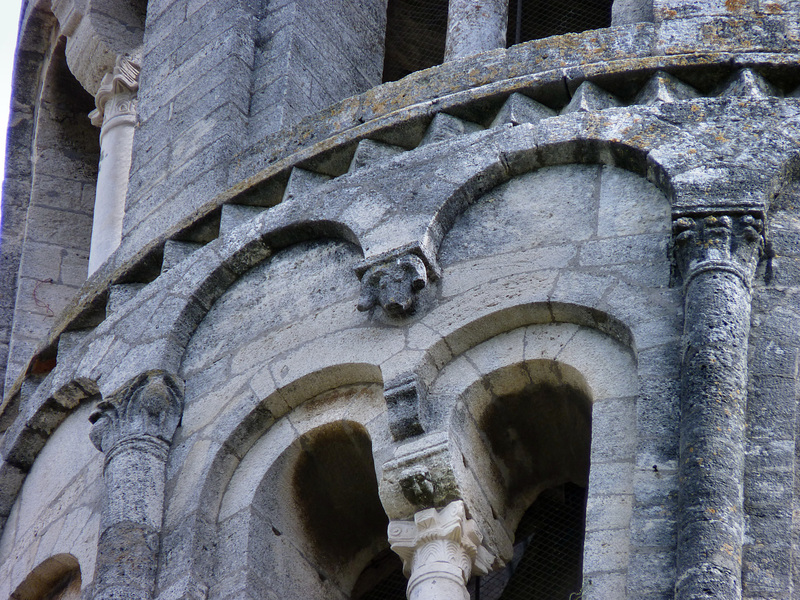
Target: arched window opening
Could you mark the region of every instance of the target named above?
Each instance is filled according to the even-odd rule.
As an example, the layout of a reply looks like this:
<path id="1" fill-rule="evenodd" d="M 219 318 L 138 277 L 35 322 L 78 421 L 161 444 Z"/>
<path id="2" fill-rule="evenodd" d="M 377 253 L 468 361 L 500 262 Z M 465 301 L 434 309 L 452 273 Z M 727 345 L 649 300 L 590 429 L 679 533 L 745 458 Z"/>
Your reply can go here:
<path id="1" fill-rule="evenodd" d="M 59 314 L 86 280 L 97 174 L 100 155 L 98 131 L 90 122 L 88 116 L 95 106 L 94 99 L 82 87 L 69 70 L 65 56 L 66 38 L 62 37 L 55 43 L 44 78 L 36 114 L 32 167 L 32 186 L 24 227 L 6 381 L 10 385 L 47 334 Z"/>
<path id="2" fill-rule="evenodd" d="M 448 12 L 448 0 L 389 0 L 387 8 L 386 43 L 384 60 L 383 83 L 400 79 L 413 72 L 443 63 L 445 49 Z"/>
<path id="3" fill-rule="evenodd" d="M 353 589 L 351 600 L 405 600 L 408 580 L 403 573 L 402 562 L 398 555 L 388 548 L 377 556 L 362 572 Z"/>
<path id="4" fill-rule="evenodd" d="M 386 538 L 388 519 L 380 501 L 369 433 L 362 424 L 351 421 L 337 421 L 318 426 L 300 435 L 274 458 L 258 484 L 251 503 L 221 524 L 225 538 L 235 544 L 230 551 L 222 550 L 219 569 L 225 570 L 243 559 L 235 556 L 240 543 L 245 548 L 248 571 L 248 588 L 256 598 L 257 590 L 270 589 L 280 596 L 312 598 L 347 597 L 366 566 L 388 546 Z M 321 396 L 319 402 L 331 401 L 337 396 L 352 397 L 363 392 L 363 388 L 355 387 L 349 391 L 338 389 Z M 273 452 L 267 437 L 262 445 L 256 445 L 255 452 Z M 238 536 L 247 531 L 246 541 Z"/>
<path id="5" fill-rule="evenodd" d="M 568 33 L 604 28 L 611 26 L 613 0 L 597 0 L 590 2 L 579 0 L 510 0 L 509 5 L 507 40 L 507 47 L 527 41 Z"/>
<path id="6" fill-rule="evenodd" d="M 504 569 L 473 579 L 468 587 L 471 598 L 483 600 L 574 600 L 579 597 L 582 584 L 582 562 L 584 541 L 586 498 L 586 488 L 570 483 L 544 490 L 524 514 L 515 532 L 514 557 Z"/>
<path id="7" fill-rule="evenodd" d="M 78 600 L 81 595 L 81 577 L 79 565 L 76 559 L 67 553 L 50 557 L 34 569 L 10 596 L 10 600 Z"/>

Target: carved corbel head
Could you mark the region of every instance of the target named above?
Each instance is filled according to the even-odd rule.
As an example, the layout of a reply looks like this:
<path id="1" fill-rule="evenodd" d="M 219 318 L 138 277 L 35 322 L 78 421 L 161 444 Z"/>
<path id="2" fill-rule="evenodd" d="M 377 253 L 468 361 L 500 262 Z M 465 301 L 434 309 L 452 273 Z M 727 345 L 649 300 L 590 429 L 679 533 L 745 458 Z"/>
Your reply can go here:
<path id="1" fill-rule="evenodd" d="M 368 311 L 379 304 L 386 314 L 392 317 L 403 317 L 413 314 L 416 309 L 417 294 L 428 285 L 428 276 L 426 267 L 421 257 L 408 253 L 369 267 L 362 276 L 361 281 L 362 288 L 357 308 L 361 311 Z"/>

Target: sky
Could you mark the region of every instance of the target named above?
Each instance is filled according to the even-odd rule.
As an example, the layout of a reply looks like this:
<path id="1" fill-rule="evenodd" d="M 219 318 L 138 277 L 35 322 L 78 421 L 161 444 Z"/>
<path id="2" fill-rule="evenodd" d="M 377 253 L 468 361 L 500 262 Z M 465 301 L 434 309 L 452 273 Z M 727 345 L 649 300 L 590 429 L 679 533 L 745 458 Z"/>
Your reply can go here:
<path id="1" fill-rule="evenodd" d="M 16 46 L 21 0 L 0 0 L 0 121 L 3 134 L 0 138 L 0 180 L 4 174 L 5 160 L 5 147 L 6 137 L 5 133 L 8 121 L 8 111 L 10 104 L 11 81 L 14 51 Z"/>

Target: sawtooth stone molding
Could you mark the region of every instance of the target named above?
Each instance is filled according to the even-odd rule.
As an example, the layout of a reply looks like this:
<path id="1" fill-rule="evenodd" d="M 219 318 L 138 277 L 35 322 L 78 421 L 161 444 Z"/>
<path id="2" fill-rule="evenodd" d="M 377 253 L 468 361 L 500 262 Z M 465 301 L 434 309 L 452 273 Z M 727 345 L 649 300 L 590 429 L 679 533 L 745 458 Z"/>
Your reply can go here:
<path id="1" fill-rule="evenodd" d="M 679 519 L 676 600 L 718 599 L 737 600 L 742 597 L 742 548 L 744 536 L 743 486 L 745 461 L 745 412 L 747 397 L 748 367 L 747 363 L 751 305 L 751 284 L 764 246 L 763 217 L 760 213 L 729 212 L 683 216 L 674 220 L 673 227 L 676 261 L 684 282 L 684 328 L 682 341 L 679 494 Z"/>
<path id="2" fill-rule="evenodd" d="M 403 561 L 404 573 L 409 579 L 406 597 L 410 600 L 469 600 L 469 594 L 465 586 L 472 575 L 486 575 L 496 559 L 483 545 L 483 537 L 477 528 L 475 522 L 467 517 L 464 501 L 456 500 L 440 510 L 432 508 L 415 513 L 413 521 L 391 521 L 388 528 L 388 538 L 392 549 Z"/>

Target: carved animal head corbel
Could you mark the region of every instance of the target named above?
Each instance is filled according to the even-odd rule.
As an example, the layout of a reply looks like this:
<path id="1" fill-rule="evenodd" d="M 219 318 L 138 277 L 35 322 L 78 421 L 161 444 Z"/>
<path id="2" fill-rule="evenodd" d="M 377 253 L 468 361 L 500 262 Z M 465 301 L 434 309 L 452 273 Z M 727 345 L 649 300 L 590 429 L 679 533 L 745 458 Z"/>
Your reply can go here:
<path id="1" fill-rule="evenodd" d="M 378 305 L 391 317 L 403 317 L 413 314 L 416 308 L 417 295 L 428 285 L 428 276 L 425 264 L 418 255 L 407 253 L 379 263 L 368 268 L 361 277 L 361 293 L 357 307 L 359 311 L 367 311 Z"/>

